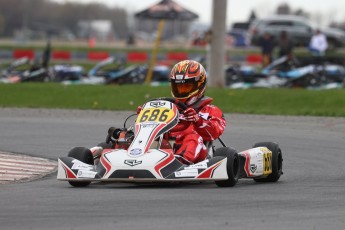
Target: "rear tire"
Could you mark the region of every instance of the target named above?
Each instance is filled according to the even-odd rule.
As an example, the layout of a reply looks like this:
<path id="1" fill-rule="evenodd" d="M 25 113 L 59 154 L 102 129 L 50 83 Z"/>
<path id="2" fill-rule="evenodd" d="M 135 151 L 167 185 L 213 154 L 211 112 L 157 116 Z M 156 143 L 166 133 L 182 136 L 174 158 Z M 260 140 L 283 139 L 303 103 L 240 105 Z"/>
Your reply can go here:
<path id="1" fill-rule="evenodd" d="M 68 156 L 76 159 L 84 163 L 92 165 L 94 164 L 94 161 L 92 153 L 90 150 L 90 149 L 82 147 L 76 147 L 69 151 Z M 83 187 L 87 186 L 92 182 L 88 181 L 83 182 L 77 181 L 68 181 L 70 185 L 74 186 L 75 187 Z"/>
<path id="2" fill-rule="evenodd" d="M 254 178 L 254 181 L 259 182 L 277 182 L 282 174 L 283 174 L 282 169 L 283 163 L 282 152 L 278 144 L 270 142 L 259 142 L 261 143 L 257 143 L 252 147 L 267 147 L 272 153 L 272 173 L 266 177 L 264 178 Z"/>
<path id="3" fill-rule="evenodd" d="M 240 170 L 240 166 L 239 157 L 237 151 L 231 148 L 227 147 L 224 147 L 217 149 L 214 154 L 214 157 L 219 156 L 228 158 L 227 159 L 227 169 L 228 179 L 226 180 L 219 181 L 215 181 L 216 185 L 220 187 L 233 187 L 238 182 Z"/>

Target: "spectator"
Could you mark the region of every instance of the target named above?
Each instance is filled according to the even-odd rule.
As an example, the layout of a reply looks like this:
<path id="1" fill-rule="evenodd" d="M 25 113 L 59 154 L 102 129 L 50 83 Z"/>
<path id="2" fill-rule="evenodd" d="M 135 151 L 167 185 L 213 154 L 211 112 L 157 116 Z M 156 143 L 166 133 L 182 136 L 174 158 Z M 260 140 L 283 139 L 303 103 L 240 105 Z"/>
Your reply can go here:
<path id="1" fill-rule="evenodd" d="M 48 69 L 49 65 L 50 58 L 51 54 L 51 45 L 50 40 L 48 40 L 45 50 L 43 51 L 42 60 L 42 67 Z"/>
<path id="2" fill-rule="evenodd" d="M 314 56 L 323 56 L 325 52 L 328 47 L 327 39 L 326 36 L 317 29 L 315 34 L 312 37 L 310 41 L 309 48 L 309 49 Z"/>
<path id="3" fill-rule="evenodd" d="M 265 67 L 271 63 L 272 61 L 272 54 L 274 47 L 274 41 L 271 35 L 267 32 L 265 32 L 265 33 L 261 39 L 260 38 L 259 44 L 261 48 L 263 59 L 263 67 Z"/>
<path id="4" fill-rule="evenodd" d="M 126 40 L 126 44 L 130 46 L 133 45 L 135 45 L 135 37 L 133 33 L 129 33 Z"/>
<path id="5" fill-rule="evenodd" d="M 279 41 L 279 49 L 278 58 L 283 57 L 281 56 L 286 56 L 289 58 L 287 59 L 292 59 L 293 55 L 293 45 L 294 47 L 292 40 L 290 40 L 286 31 L 281 31 Z"/>

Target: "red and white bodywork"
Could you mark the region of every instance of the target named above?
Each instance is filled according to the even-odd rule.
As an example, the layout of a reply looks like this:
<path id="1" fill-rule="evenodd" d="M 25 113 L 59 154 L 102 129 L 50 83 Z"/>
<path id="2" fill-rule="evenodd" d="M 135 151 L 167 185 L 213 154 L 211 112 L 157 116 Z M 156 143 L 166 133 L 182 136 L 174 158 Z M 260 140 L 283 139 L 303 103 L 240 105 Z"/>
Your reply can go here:
<path id="1" fill-rule="evenodd" d="M 186 165 L 180 162 L 175 156 L 170 144 L 163 138 L 163 134 L 167 132 L 175 126 L 178 122 L 179 116 L 179 112 L 175 104 L 164 100 L 146 102 L 136 120 L 134 138 L 128 149 L 103 149 L 99 147 L 90 148 L 92 152 L 99 151 L 101 156 L 97 164 L 92 165 L 84 163 L 72 157 L 61 157 L 58 161 L 58 172 L 57 179 L 68 181 L 98 181 L 121 182 L 165 182 L 184 181 L 189 182 L 194 181 L 219 181 L 228 179 L 227 157 L 211 157 L 201 162 L 190 165 Z M 244 151 L 239 153 L 240 159 L 242 177 L 253 177 L 264 176 L 270 173 L 271 166 L 268 161 L 273 155 L 265 146 Z"/>
<path id="2" fill-rule="evenodd" d="M 178 122 L 179 113 L 177 107 L 172 102 L 157 100 L 145 104 L 136 121 L 135 128 L 135 136 L 133 141 L 128 149 L 104 149 L 97 165 L 89 165 L 70 157 L 65 157 L 59 158 L 57 179 L 70 181 L 75 180 L 108 181 L 126 181 L 130 182 L 143 181 L 182 181 L 199 180 L 203 181 L 208 180 L 222 180 L 227 179 L 227 159 L 219 157 L 208 159 L 193 165 L 184 165 L 174 157 L 173 148 L 162 145 L 163 139 L 163 134 L 175 126 Z M 99 151 L 96 146 L 92 151 Z"/>

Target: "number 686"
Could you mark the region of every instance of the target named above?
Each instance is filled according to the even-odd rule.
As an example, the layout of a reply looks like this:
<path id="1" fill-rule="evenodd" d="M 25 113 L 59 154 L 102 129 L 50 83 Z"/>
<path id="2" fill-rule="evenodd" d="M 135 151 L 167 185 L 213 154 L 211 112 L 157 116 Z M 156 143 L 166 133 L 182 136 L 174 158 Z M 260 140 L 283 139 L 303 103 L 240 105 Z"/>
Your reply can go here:
<path id="1" fill-rule="evenodd" d="M 153 121 L 160 122 L 166 122 L 168 119 L 170 114 L 168 113 L 172 110 L 166 109 L 146 109 L 148 110 L 144 110 L 142 114 L 140 116 L 138 122 L 143 122 L 150 121 L 155 122 Z"/>

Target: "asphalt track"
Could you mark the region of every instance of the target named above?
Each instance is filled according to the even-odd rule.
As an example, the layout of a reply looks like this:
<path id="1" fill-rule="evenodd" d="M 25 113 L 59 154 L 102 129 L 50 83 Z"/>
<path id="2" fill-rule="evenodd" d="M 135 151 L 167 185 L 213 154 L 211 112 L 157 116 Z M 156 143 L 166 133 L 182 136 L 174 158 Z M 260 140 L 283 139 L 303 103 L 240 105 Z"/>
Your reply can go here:
<path id="1" fill-rule="evenodd" d="M 262 229 L 345 229 L 345 118 L 281 117 L 227 114 L 228 127 L 223 137 L 224 141 L 238 150 L 243 150 L 260 141 L 271 141 L 278 142 L 282 148 L 284 160 L 284 174 L 278 183 L 262 184 L 249 180 L 241 180 L 234 188 L 219 188 L 213 183 L 204 184 L 164 186 L 160 185 L 148 185 L 142 186 L 127 184 L 95 185 L 85 188 L 71 188 L 68 183 L 56 181 L 56 173 L 31 182 L 0 185 L 0 230 L 43 229 L 79 230 L 96 229 L 151 229 Z M 0 150 L 26 154 L 55 160 L 60 156 L 65 156 L 68 150 L 75 146 L 91 147 L 104 139 L 107 128 L 111 125 L 120 126 L 128 112 L 78 111 L 19 109 L 2 109 L 0 111 Z"/>

